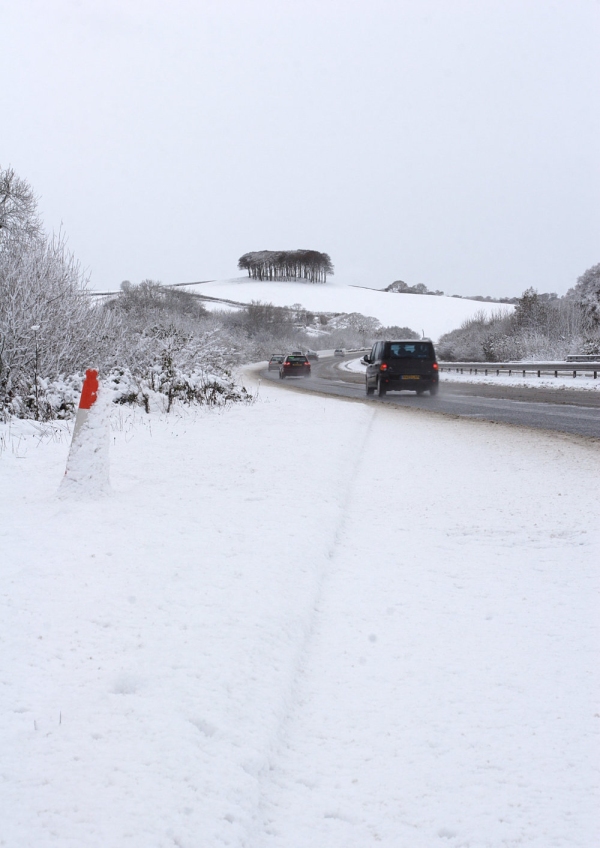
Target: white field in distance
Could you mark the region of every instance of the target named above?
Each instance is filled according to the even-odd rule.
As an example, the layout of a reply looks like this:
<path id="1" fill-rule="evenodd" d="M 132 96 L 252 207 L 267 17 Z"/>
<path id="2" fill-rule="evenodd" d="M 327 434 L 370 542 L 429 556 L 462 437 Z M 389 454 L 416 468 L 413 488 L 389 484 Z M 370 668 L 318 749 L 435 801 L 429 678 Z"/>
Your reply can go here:
<path id="1" fill-rule="evenodd" d="M 328 282 L 324 284 L 313 284 L 305 282 L 270 282 L 253 280 L 247 277 L 241 277 L 189 286 L 189 290 L 199 294 L 245 304 L 257 301 L 283 307 L 301 303 L 303 308 L 315 312 L 358 313 L 378 319 L 385 326 L 406 326 L 437 341 L 441 335 L 457 328 L 466 320 L 481 312 L 512 312 L 514 308 L 511 304 L 489 303 L 452 297 L 393 293 L 347 285 L 340 282 Z M 224 308 L 222 304 L 207 302 L 206 307 L 214 309 Z"/>

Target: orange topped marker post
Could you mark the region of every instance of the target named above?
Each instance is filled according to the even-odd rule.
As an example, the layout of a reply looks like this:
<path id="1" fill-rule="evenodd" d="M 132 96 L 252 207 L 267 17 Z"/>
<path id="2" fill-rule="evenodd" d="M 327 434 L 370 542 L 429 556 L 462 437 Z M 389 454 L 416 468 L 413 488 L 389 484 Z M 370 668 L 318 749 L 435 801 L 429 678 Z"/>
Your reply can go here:
<path id="1" fill-rule="evenodd" d="M 81 395 L 73 432 L 72 443 L 74 442 L 81 429 L 86 422 L 91 408 L 96 401 L 99 387 L 98 380 L 98 371 L 95 369 L 87 369 Z"/>
<path id="2" fill-rule="evenodd" d="M 109 465 L 110 393 L 103 395 L 103 387 L 99 386 L 97 369 L 87 369 L 75 421 L 65 472 L 59 488 L 59 497 L 96 497 L 110 493 Z"/>

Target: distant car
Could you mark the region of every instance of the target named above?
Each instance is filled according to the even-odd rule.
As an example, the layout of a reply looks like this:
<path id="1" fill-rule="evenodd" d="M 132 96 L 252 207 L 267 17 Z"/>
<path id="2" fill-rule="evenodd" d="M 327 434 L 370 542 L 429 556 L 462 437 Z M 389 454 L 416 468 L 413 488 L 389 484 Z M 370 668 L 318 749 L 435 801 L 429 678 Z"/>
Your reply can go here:
<path id="1" fill-rule="evenodd" d="M 273 354 L 270 359 L 268 365 L 268 371 L 275 370 L 279 370 L 281 364 L 285 358 L 283 354 Z"/>
<path id="2" fill-rule="evenodd" d="M 317 351 L 308 350 L 304 353 L 309 361 L 318 361 L 319 357 Z"/>
<path id="3" fill-rule="evenodd" d="M 311 366 L 309 361 L 304 354 L 293 353 L 285 357 L 279 368 L 279 375 L 281 380 L 291 376 L 308 377 L 311 375 Z"/>
<path id="4" fill-rule="evenodd" d="M 432 395 L 437 394 L 439 383 L 439 370 L 433 344 L 429 339 L 416 340 L 410 339 L 393 341 L 383 340 L 376 343 L 369 354 L 364 357 L 367 366 L 365 378 L 367 395 L 375 394 L 381 398 L 389 391 L 414 390 L 419 396 L 426 390 Z"/>
<path id="5" fill-rule="evenodd" d="M 342 349 L 339 348 L 334 350 L 334 356 L 339 357 L 344 357 L 345 355 L 345 351 Z"/>

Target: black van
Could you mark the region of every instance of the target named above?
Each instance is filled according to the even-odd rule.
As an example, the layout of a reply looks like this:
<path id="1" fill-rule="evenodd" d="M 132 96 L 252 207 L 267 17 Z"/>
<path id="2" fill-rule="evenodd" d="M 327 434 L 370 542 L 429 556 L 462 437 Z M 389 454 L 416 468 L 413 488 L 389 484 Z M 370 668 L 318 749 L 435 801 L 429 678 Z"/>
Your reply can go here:
<path id="1" fill-rule="evenodd" d="M 432 396 L 437 394 L 439 383 L 439 372 L 433 345 L 429 339 L 416 340 L 378 341 L 364 358 L 366 366 L 366 395 L 384 396 L 388 391 L 413 390 L 419 395 L 428 390 Z"/>

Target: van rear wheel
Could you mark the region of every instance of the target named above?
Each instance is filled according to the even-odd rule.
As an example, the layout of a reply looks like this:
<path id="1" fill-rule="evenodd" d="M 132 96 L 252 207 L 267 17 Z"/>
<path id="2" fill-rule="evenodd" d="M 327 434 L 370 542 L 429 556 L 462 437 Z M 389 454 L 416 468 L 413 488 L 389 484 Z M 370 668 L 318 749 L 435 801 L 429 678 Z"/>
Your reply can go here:
<path id="1" fill-rule="evenodd" d="M 386 394 L 386 387 L 383 383 L 380 377 L 377 379 L 376 392 L 376 396 L 379 397 L 384 397 Z"/>
<path id="2" fill-rule="evenodd" d="M 438 394 L 438 385 L 432 385 L 429 391 L 431 396 L 434 396 Z"/>

